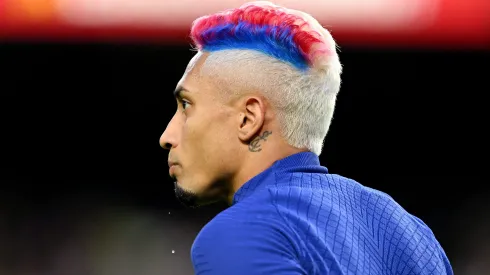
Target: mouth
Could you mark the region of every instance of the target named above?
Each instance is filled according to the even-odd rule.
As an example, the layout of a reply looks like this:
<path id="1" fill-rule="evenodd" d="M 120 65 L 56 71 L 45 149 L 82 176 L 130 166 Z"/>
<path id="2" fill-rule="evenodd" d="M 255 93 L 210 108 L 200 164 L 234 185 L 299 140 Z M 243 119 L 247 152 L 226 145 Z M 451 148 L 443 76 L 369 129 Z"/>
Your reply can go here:
<path id="1" fill-rule="evenodd" d="M 176 167 L 175 163 L 173 166 L 172 164 L 169 168 L 169 174 L 172 176 L 174 173 L 174 171 Z"/>
<path id="2" fill-rule="evenodd" d="M 170 177 L 175 178 L 175 171 L 178 167 L 178 164 L 171 164 L 169 167 L 169 173 Z"/>
<path id="3" fill-rule="evenodd" d="M 174 160 L 173 160 L 169 157 L 168 161 L 169 173 L 170 177 L 175 179 L 175 171 L 179 164 Z"/>

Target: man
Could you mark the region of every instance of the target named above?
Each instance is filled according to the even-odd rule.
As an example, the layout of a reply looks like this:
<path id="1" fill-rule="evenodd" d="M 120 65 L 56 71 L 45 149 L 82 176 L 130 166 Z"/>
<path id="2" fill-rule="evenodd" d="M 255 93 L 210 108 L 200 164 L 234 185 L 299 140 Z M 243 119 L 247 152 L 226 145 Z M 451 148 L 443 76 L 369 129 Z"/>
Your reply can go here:
<path id="1" fill-rule="evenodd" d="M 178 105 L 177 111 L 160 139 L 161 146 L 169 151 L 170 176 L 176 180 L 175 191 L 180 201 L 193 207 L 225 199 L 231 206 L 218 215 L 203 228 L 193 244 L 191 255 L 196 274 L 240 275 L 283 274 L 452 274 L 452 269 L 444 252 L 431 231 L 422 221 L 408 213 L 386 194 L 363 186 L 353 180 L 329 173 L 319 162 L 319 155 L 332 118 L 336 96 L 340 87 L 341 66 L 336 50 L 336 45 L 329 32 L 308 14 L 260 1 L 246 4 L 238 8 L 196 19 L 192 27 L 191 36 L 198 50 L 188 67 L 175 92 Z"/>

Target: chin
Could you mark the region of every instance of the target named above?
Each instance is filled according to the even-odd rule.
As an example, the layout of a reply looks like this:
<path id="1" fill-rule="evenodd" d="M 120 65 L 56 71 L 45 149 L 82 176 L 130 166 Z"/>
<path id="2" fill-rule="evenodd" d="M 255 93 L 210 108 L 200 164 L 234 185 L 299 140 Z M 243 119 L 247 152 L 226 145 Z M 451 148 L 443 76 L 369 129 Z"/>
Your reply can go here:
<path id="1" fill-rule="evenodd" d="M 211 196 L 207 196 L 184 187 L 176 181 L 174 185 L 175 194 L 178 201 L 185 206 L 192 208 L 196 208 L 214 203 L 219 201 L 218 197 Z"/>

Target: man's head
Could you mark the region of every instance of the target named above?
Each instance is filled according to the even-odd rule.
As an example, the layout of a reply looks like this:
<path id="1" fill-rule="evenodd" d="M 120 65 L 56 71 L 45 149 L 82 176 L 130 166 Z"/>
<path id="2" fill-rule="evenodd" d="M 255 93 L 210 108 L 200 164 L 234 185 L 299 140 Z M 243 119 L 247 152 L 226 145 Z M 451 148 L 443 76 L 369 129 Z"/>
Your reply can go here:
<path id="1" fill-rule="evenodd" d="M 229 200 L 235 191 L 247 180 L 264 170 L 275 161 L 296 152 L 311 151 L 319 155 L 332 118 L 336 96 L 340 87 L 341 66 L 336 51 L 336 45 L 330 34 L 312 17 L 304 13 L 283 8 L 264 1 L 245 4 L 240 8 L 199 18 L 193 23 L 191 35 L 198 52 L 189 64 L 176 89 L 177 111 L 160 139 L 161 146 L 169 150 L 169 164 L 177 163 L 170 170 L 170 175 L 176 179 L 176 195 L 187 205 L 198 205 L 222 199 Z"/>

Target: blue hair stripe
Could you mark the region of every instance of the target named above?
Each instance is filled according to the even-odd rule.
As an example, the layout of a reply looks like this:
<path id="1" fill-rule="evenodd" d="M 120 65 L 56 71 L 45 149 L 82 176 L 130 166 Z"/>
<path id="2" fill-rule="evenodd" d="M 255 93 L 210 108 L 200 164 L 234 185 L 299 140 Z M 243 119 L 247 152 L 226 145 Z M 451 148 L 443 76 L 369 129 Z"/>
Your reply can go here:
<path id="1" fill-rule="evenodd" d="M 307 70 L 309 65 L 302 53 L 295 43 L 289 27 L 283 28 L 276 26 L 260 25 L 256 25 L 245 22 L 240 22 L 236 24 L 219 25 L 208 29 L 202 33 L 203 42 L 203 50 L 210 52 L 231 49 L 244 49 L 255 50 L 291 64 L 301 70 Z"/>

